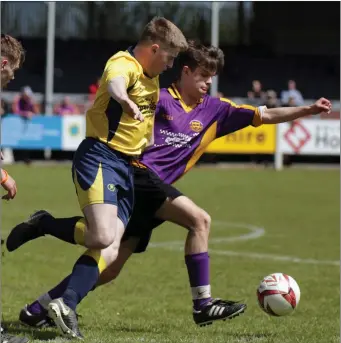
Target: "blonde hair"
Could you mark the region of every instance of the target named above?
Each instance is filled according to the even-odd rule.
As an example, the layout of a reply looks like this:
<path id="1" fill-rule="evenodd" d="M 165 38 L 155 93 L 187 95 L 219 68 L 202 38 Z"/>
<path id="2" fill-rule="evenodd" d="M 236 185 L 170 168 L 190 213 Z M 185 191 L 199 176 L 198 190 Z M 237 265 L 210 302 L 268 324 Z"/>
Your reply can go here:
<path id="1" fill-rule="evenodd" d="M 2 58 L 6 57 L 9 61 L 12 66 L 17 64 L 18 62 L 21 67 L 25 59 L 25 52 L 22 45 L 18 40 L 11 36 L 6 34 L 1 34 L 1 56 Z"/>
<path id="2" fill-rule="evenodd" d="M 139 42 L 142 43 L 160 43 L 165 46 L 169 48 L 173 48 L 180 49 L 181 52 L 187 49 L 188 45 L 187 41 L 180 29 L 174 24 L 168 20 L 162 17 L 154 17 L 145 27 L 141 35 Z"/>

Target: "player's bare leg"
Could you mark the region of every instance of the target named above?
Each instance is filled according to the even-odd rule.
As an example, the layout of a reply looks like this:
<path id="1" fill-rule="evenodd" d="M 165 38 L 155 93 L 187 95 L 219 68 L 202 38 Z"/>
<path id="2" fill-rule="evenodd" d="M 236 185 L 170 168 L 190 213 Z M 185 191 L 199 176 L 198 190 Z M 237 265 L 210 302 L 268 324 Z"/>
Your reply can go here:
<path id="1" fill-rule="evenodd" d="M 156 217 L 164 220 L 169 221 L 184 227 L 189 230 L 186 240 L 185 247 L 185 255 L 199 254 L 208 251 L 208 243 L 211 221 L 209 214 L 195 204 L 192 200 L 185 196 L 181 196 L 173 200 L 166 201 L 164 205 L 156 212 Z"/>
<path id="2" fill-rule="evenodd" d="M 227 301 L 219 299 L 214 299 L 211 297 L 210 274 L 210 265 L 208 251 L 208 240 L 210 229 L 211 220 L 209 215 L 186 196 L 181 196 L 173 200 L 168 199 L 156 213 L 156 217 L 168 221 L 181 225 L 189 230 L 185 245 L 185 259 L 192 293 L 193 305 L 193 316 L 195 323 L 201 326 L 213 323 L 213 321 L 230 319 L 237 316 L 245 311 L 247 305 L 231 301 Z"/>

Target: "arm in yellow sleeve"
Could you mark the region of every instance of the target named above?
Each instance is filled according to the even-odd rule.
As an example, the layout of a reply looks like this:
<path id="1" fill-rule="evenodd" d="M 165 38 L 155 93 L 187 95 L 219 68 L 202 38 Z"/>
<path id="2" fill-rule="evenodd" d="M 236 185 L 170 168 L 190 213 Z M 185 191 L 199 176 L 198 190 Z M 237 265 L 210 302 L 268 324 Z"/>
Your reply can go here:
<path id="1" fill-rule="evenodd" d="M 137 78 L 136 73 L 138 69 L 134 62 L 124 57 L 120 57 L 120 58 L 109 60 L 105 68 L 104 75 L 104 80 L 106 83 L 108 92 L 116 101 L 122 105 L 126 103 L 129 99 L 127 92 L 127 89 L 135 83 Z"/>

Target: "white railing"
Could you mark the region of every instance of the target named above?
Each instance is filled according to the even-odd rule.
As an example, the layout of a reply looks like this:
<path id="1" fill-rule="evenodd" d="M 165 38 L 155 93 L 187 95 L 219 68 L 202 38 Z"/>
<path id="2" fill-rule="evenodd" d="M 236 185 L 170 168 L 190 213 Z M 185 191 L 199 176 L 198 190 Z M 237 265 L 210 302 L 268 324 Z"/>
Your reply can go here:
<path id="1" fill-rule="evenodd" d="M 89 101 L 88 99 L 89 95 L 85 93 L 70 94 L 66 93 L 54 93 L 52 100 L 53 105 L 58 103 L 66 96 L 70 97 L 71 102 L 78 104 L 85 104 Z M 8 92 L 4 91 L 6 92 L 2 92 L 2 99 L 8 102 L 12 102 L 15 96 L 20 95 L 20 92 Z M 245 97 L 232 97 L 231 100 L 238 104 L 248 104 L 249 100 Z M 44 98 L 44 94 L 40 93 L 34 93 L 34 98 L 38 103 L 42 102 Z M 334 110 L 340 110 L 341 106 L 340 105 L 340 100 L 332 100 L 332 105 Z M 316 101 L 312 99 L 306 99 L 304 104 L 308 105 Z"/>
<path id="2" fill-rule="evenodd" d="M 266 154 L 275 156 L 275 167 L 277 171 L 283 169 L 283 155 L 302 155 L 335 156 L 340 155 L 340 120 L 330 119 L 304 119 L 289 123 L 274 125 L 265 125 L 255 128 L 250 126 L 239 131 L 217 139 L 207 147 L 206 152 L 218 154 Z M 7 116 L 2 120 L 1 129 L 2 146 L 4 149 L 5 163 L 13 163 L 12 149 L 21 149 L 42 150 L 47 148 L 62 151 L 75 151 L 85 136 L 85 115 L 57 116 L 35 116 L 28 124 L 23 122 L 19 116 Z"/>

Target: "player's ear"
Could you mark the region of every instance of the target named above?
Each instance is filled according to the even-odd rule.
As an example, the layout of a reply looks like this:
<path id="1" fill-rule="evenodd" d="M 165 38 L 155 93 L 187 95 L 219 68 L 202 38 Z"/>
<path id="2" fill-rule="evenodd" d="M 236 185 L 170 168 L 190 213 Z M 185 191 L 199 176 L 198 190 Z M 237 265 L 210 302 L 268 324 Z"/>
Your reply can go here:
<path id="1" fill-rule="evenodd" d="M 151 47 L 154 54 L 157 52 L 160 47 L 158 44 L 153 44 L 152 47 Z"/>
<path id="2" fill-rule="evenodd" d="M 190 69 L 188 66 L 184 66 L 183 68 L 183 72 L 187 75 L 189 75 Z"/>
<path id="3" fill-rule="evenodd" d="M 2 59 L 1 62 L 1 70 L 4 70 L 5 66 L 8 64 L 8 60 L 6 59 Z"/>

